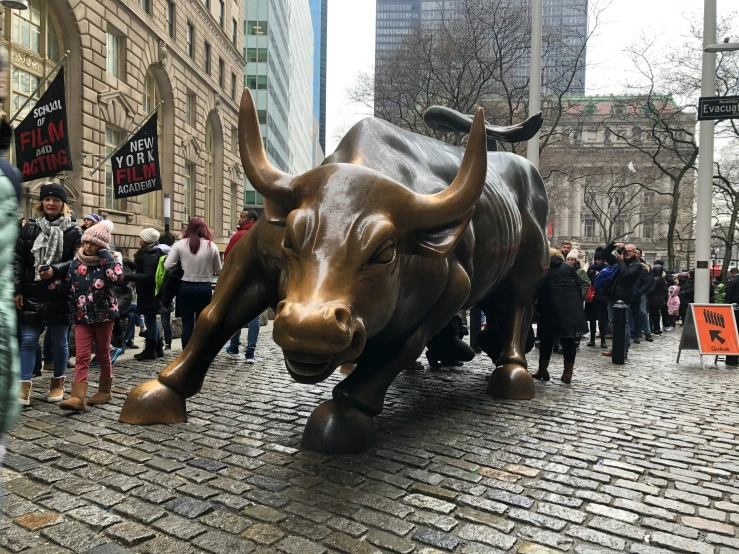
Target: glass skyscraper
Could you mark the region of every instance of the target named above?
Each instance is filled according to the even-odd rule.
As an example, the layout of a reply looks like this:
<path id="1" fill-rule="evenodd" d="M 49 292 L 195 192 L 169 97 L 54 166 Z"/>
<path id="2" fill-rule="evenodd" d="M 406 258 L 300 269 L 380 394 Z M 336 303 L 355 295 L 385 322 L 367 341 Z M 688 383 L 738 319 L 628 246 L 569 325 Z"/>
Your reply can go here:
<path id="1" fill-rule="evenodd" d="M 390 53 L 396 50 L 405 37 L 411 32 L 414 26 L 418 24 L 421 11 L 421 0 L 376 0 L 376 37 L 375 66 L 379 69 Z"/>
<path id="2" fill-rule="evenodd" d="M 314 33 L 314 88 L 313 93 L 314 113 L 319 125 L 319 140 L 321 148 L 325 153 L 326 147 L 326 89 L 327 67 L 327 0 L 310 0 L 310 4 Z"/>

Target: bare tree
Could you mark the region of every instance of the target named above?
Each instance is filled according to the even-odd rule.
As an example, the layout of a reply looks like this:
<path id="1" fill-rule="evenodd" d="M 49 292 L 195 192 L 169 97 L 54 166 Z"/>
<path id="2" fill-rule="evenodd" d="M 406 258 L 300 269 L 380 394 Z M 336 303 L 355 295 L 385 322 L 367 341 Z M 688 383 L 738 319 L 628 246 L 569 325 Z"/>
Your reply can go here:
<path id="1" fill-rule="evenodd" d="M 739 220 L 739 157 L 736 153 L 737 141 L 733 141 L 731 145 L 723 150 L 719 160 L 714 163 L 713 196 L 714 200 L 712 213 L 713 217 L 713 229 L 712 238 L 725 248 L 721 276 L 725 280 L 736 242 L 736 231 Z"/>

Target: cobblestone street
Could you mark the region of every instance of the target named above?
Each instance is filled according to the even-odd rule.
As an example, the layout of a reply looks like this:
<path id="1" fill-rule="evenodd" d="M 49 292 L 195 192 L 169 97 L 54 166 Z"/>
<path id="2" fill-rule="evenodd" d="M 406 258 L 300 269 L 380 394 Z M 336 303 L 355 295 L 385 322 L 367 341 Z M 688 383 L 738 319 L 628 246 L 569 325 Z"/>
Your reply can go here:
<path id="1" fill-rule="evenodd" d="M 376 419 L 378 445 L 363 455 L 329 457 L 299 450 L 302 429 L 311 411 L 326 398 L 341 377 L 338 372 L 324 384 L 307 386 L 292 382 L 270 334 L 261 334 L 257 365 L 249 366 L 220 354 L 200 394 L 188 402 L 189 423 L 169 426 L 137 427 L 117 422 L 125 394 L 138 383 L 154 377 L 164 364 L 138 364 L 131 359 L 115 364 L 114 402 L 79 415 L 68 415 L 44 401 L 49 377 L 36 380 L 32 403 L 13 432 L 3 473 L 5 490 L 0 551 L 41 554 L 142 552 L 162 554 L 276 552 L 294 554 L 394 552 L 483 554 L 492 552 L 606 554 L 611 552 L 724 554 L 739 553 L 739 372 L 722 368 L 701 371 L 697 352 L 686 352 L 679 367 L 675 364 L 678 332 L 633 347 L 626 366 L 614 367 L 598 348 L 581 347 L 572 386 L 560 384 L 561 357 L 553 356 L 551 383 L 538 383 L 534 401 L 499 401 L 486 396 L 486 377 L 493 367 L 485 356 L 457 370 L 404 372 L 389 391 L 385 412 Z"/>

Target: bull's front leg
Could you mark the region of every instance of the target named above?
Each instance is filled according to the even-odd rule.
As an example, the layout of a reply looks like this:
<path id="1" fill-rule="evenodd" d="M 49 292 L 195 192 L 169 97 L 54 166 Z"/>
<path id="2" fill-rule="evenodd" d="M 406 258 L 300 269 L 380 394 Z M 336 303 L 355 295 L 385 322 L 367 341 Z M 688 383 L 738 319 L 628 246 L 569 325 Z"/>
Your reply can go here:
<path id="1" fill-rule="evenodd" d="M 190 342 L 175 360 L 160 372 L 158 378 L 138 385 L 128 396 L 122 409 L 120 420 L 127 423 L 143 425 L 162 423 L 186 422 L 186 399 L 199 392 L 210 365 L 228 339 L 266 309 L 268 300 L 267 290 L 257 257 L 257 225 L 232 249 L 222 272 L 211 303 L 199 316 Z"/>
<path id="2" fill-rule="evenodd" d="M 490 396 L 507 399 L 527 400 L 535 398 L 535 392 L 533 379 L 527 369 L 527 362 L 525 356 L 525 344 L 528 331 L 530 327 L 533 315 L 533 305 L 515 305 L 508 313 L 505 347 L 500 357 L 496 362 L 497 366 L 489 380 L 487 392 Z"/>
<path id="3" fill-rule="evenodd" d="M 412 336 L 395 348 L 383 347 L 373 351 L 363 353 L 355 370 L 333 389 L 333 399 L 324 402 L 316 408 L 309 418 L 302 437 L 302 446 L 306 449 L 327 454 L 343 454 L 364 452 L 375 444 L 376 438 L 373 418 L 382 412 L 386 392 L 398 374 L 419 358 L 429 340 L 437 334 L 461 308 L 469 295 L 470 283 L 468 275 L 456 262 L 452 262 L 446 289 L 428 313 L 427 317 Z"/>

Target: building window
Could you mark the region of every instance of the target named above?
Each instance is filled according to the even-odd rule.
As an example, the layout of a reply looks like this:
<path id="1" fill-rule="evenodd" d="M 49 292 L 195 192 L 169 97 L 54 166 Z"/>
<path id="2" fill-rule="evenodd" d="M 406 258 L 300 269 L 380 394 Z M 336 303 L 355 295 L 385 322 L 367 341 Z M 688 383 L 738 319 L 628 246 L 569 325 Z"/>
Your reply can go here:
<path id="1" fill-rule="evenodd" d="M 205 216 L 208 226 L 212 229 L 216 229 L 215 212 L 214 185 L 215 159 L 215 145 L 212 127 L 209 120 L 206 125 L 205 148 L 206 152 L 205 171 Z"/>
<path id="2" fill-rule="evenodd" d="M 236 75 L 237 74 L 233 73 L 231 75 L 231 96 L 233 100 L 236 100 L 236 84 L 237 80 Z"/>
<path id="3" fill-rule="evenodd" d="M 60 59 L 60 52 L 61 50 L 59 41 L 54 24 L 53 23 L 50 16 L 47 16 L 46 36 L 47 38 L 47 58 L 57 63 Z"/>
<path id="4" fill-rule="evenodd" d="M 223 30 L 225 23 L 225 4 L 223 0 L 220 0 L 219 5 L 219 25 Z"/>
<path id="5" fill-rule="evenodd" d="M 595 235 L 595 219 L 587 218 L 589 219 L 584 219 L 583 224 L 583 236 L 587 238 L 593 238 Z"/>
<path id="6" fill-rule="evenodd" d="M 231 150 L 234 155 L 238 155 L 238 130 L 236 126 L 231 127 Z"/>
<path id="7" fill-rule="evenodd" d="M 248 21 L 247 26 L 247 35 L 266 35 L 268 31 L 268 23 L 265 21 Z"/>
<path id="8" fill-rule="evenodd" d="M 168 28 L 168 33 L 171 38 L 176 38 L 176 17 L 175 6 L 172 0 L 167 0 L 166 13 L 167 22 Z"/>
<path id="9" fill-rule="evenodd" d="M 232 42 L 235 47 L 237 43 L 238 31 L 238 24 L 236 19 L 232 19 Z"/>
<path id="10" fill-rule="evenodd" d="M 194 58 L 194 50 L 195 32 L 194 27 L 192 23 L 188 21 L 187 26 L 186 40 L 187 48 L 188 55 L 192 58 Z"/>
<path id="11" fill-rule="evenodd" d="M 114 183 L 112 167 L 112 163 L 110 159 L 106 162 L 105 208 L 116 210 L 121 210 L 121 200 L 114 199 Z M 122 134 L 120 130 L 106 126 L 105 133 L 105 137 L 106 155 L 110 155 L 118 146 L 122 139 Z"/>
<path id="12" fill-rule="evenodd" d="M 247 50 L 246 57 L 248 62 L 267 62 L 267 53 L 269 51 L 265 48 L 248 48 Z"/>
<path id="13" fill-rule="evenodd" d="M 150 0 L 139 0 L 139 4 L 140 8 L 144 10 L 147 14 L 150 14 Z"/>
<path id="14" fill-rule="evenodd" d="M 194 128 L 196 119 L 196 97 L 194 93 L 188 92 L 186 98 L 186 124 Z"/>
<path id="15" fill-rule="evenodd" d="M 642 237 L 646 239 L 651 239 L 655 238 L 655 221 L 651 218 L 647 218 L 642 223 Z"/>
<path id="16" fill-rule="evenodd" d="M 16 10 L 12 11 L 12 42 L 34 52 L 41 54 L 41 0 L 30 0 L 28 6 L 28 10 Z"/>
<path id="17" fill-rule="evenodd" d="M 163 194 L 161 190 L 141 195 L 141 201 L 142 207 L 141 214 L 144 216 L 154 220 L 159 220 L 163 219 Z M 144 86 L 143 103 L 142 107 L 145 114 L 149 115 L 155 110 L 161 99 L 161 95 L 158 87 L 153 75 L 149 72 L 146 73 Z M 158 121 L 157 136 L 160 152 L 162 152 L 164 123 L 163 118 L 159 116 Z"/>
<path id="18" fill-rule="evenodd" d="M 122 71 L 122 49 L 123 37 L 110 30 L 107 33 L 106 58 L 106 72 L 117 79 L 121 79 Z"/>
<path id="19" fill-rule="evenodd" d="M 204 3 L 207 10 L 210 11 L 211 7 L 211 1 L 209 0 L 204 0 Z"/>
<path id="20" fill-rule="evenodd" d="M 238 188 L 236 183 L 231 183 L 231 221 L 234 226 L 239 221 L 240 208 L 238 202 Z"/>
<path id="21" fill-rule="evenodd" d="M 23 70 L 13 67 L 12 70 L 11 80 L 12 98 L 11 107 L 14 114 L 19 110 L 26 100 L 30 98 L 33 93 L 38 87 L 40 79 L 34 75 Z M 22 119 L 33 107 L 33 103 L 29 103 L 19 117 Z"/>
<path id="22" fill-rule="evenodd" d="M 183 186 L 184 184 L 184 190 L 183 207 L 185 222 L 186 224 L 193 217 L 192 204 L 193 184 L 195 180 L 194 164 L 185 162 Z"/>
<path id="23" fill-rule="evenodd" d="M 259 123 L 262 124 L 266 124 L 267 122 L 267 111 L 265 110 L 258 110 L 258 115 Z"/>
<path id="24" fill-rule="evenodd" d="M 210 76 L 211 72 L 211 47 L 210 43 L 206 41 L 204 44 L 204 68 L 206 73 Z"/>
<path id="25" fill-rule="evenodd" d="M 219 58 L 219 74 L 218 76 L 219 86 L 222 90 L 224 87 L 224 74 L 225 70 L 223 58 Z"/>
<path id="26" fill-rule="evenodd" d="M 247 83 L 247 87 L 253 90 L 267 90 L 267 76 L 259 76 L 249 75 L 246 77 Z"/>

